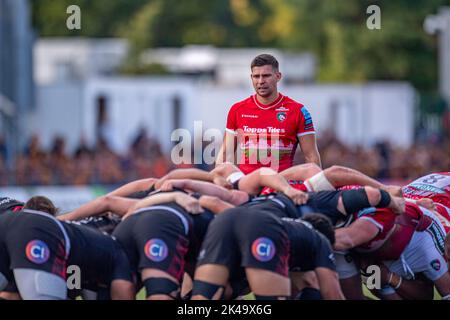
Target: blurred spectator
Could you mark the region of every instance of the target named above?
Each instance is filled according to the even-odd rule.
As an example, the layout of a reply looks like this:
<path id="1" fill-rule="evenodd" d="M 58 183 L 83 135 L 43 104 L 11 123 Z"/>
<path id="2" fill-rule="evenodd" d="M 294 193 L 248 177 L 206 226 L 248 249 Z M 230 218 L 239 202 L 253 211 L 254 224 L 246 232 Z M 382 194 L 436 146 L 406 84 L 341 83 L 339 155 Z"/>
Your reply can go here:
<path id="1" fill-rule="evenodd" d="M 55 137 L 50 151 L 44 151 L 40 146 L 38 135 L 33 136 L 22 154 L 17 157 L 12 171 L 8 172 L 0 155 L 0 184 L 5 185 L 12 181 L 19 185 L 74 185 L 97 184 L 121 184 L 129 181 L 146 177 L 161 177 L 174 167 L 170 157 L 164 154 L 159 143 L 149 136 L 145 128 L 141 128 L 131 142 L 128 152 L 123 155 L 115 153 L 108 145 L 104 139 L 100 139 L 95 147 L 91 149 L 82 137 L 73 155 L 69 155 L 65 149 L 66 143 L 64 137 Z M 343 165 L 362 171 L 370 176 L 384 181 L 389 180 L 394 183 L 405 183 L 431 172 L 450 171 L 450 136 L 439 141 L 427 141 L 421 144 L 417 144 L 405 149 L 393 146 L 387 141 L 381 141 L 375 144 L 373 148 L 346 145 L 337 139 L 331 132 L 323 131 L 318 140 L 319 149 L 321 153 L 324 169 L 333 165 Z M 302 154 L 297 152 L 296 163 L 303 163 Z M 194 165 L 185 164 L 177 167 L 193 167 Z M 209 169 L 204 164 L 202 168 Z"/>
<path id="2" fill-rule="evenodd" d="M 393 147 L 388 141 L 381 141 L 375 144 L 374 148 L 363 148 L 360 146 L 351 146 L 345 145 L 340 141 L 329 131 L 323 131 L 318 140 L 318 145 L 322 158 L 323 167 L 326 168 L 335 165 L 342 165 L 350 167 L 363 172 L 372 177 L 385 181 L 389 180 L 395 183 L 403 183 L 408 182 L 420 176 L 433 172 L 450 171 L 450 137 L 445 138 L 441 141 L 427 141 L 418 145 L 413 145 L 408 148 Z M 302 163 L 305 161 L 300 158 L 301 154 L 297 153 L 295 163 Z"/>

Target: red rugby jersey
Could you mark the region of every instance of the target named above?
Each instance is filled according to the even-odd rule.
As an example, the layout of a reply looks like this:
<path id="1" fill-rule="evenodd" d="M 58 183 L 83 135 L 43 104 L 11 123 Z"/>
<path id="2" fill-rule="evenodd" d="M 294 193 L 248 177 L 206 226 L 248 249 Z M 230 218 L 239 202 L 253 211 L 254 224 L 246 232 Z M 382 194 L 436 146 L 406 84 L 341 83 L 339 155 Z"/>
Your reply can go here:
<path id="1" fill-rule="evenodd" d="M 228 113 L 226 129 L 227 132 L 237 135 L 238 139 L 237 152 L 238 157 L 237 162 L 241 171 L 247 174 L 261 167 L 270 167 L 279 172 L 292 166 L 294 156 L 298 142 L 297 138 L 303 135 L 315 133 L 312 119 L 307 109 L 301 104 L 280 93 L 278 98 L 272 103 L 268 105 L 264 105 L 258 102 L 255 95 L 233 105 Z"/>

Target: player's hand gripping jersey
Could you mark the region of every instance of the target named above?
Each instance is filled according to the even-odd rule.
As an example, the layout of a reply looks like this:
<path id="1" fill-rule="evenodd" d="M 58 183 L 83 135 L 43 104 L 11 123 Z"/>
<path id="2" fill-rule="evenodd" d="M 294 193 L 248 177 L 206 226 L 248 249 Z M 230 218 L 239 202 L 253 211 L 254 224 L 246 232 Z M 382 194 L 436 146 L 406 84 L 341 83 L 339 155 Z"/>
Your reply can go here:
<path id="1" fill-rule="evenodd" d="M 261 167 L 271 167 L 277 171 L 281 171 L 292 166 L 294 156 L 298 142 L 297 138 L 303 135 L 315 133 L 312 119 L 308 111 L 302 104 L 298 103 L 286 96 L 279 94 L 278 99 L 269 105 L 263 105 L 257 101 L 255 95 L 233 105 L 228 115 L 227 122 L 226 131 L 233 134 L 237 135 L 237 151 L 238 157 L 237 162 L 241 171 L 247 174 Z"/>

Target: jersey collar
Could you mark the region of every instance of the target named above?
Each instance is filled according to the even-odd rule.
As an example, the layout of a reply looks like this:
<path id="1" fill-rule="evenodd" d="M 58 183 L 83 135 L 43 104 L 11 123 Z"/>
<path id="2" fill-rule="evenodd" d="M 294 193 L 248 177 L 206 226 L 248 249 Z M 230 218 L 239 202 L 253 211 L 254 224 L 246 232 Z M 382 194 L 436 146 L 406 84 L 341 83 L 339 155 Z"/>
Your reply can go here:
<path id="1" fill-rule="evenodd" d="M 281 93 L 279 93 L 277 99 L 273 102 L 267 105 L 265 105 L 257 101 L 256 94 L 252 96 L 253 100 L 257 107 L 263 110 L 267 110 L 277 106 L 283 101 L 284 97 Z"/>

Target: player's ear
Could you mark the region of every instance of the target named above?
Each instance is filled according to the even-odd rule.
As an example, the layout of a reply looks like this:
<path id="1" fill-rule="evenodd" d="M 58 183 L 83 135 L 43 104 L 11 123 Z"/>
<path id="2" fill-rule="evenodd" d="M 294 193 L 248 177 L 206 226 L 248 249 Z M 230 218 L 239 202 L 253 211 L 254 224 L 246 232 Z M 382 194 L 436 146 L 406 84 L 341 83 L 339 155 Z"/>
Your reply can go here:
<path id="1" fill-rule="evenodd" d="M 278 71 L 275 73 L 275 74 L 277 81 L 277 82 L 281 80 L 282 76 L 282 73 Z"/>

